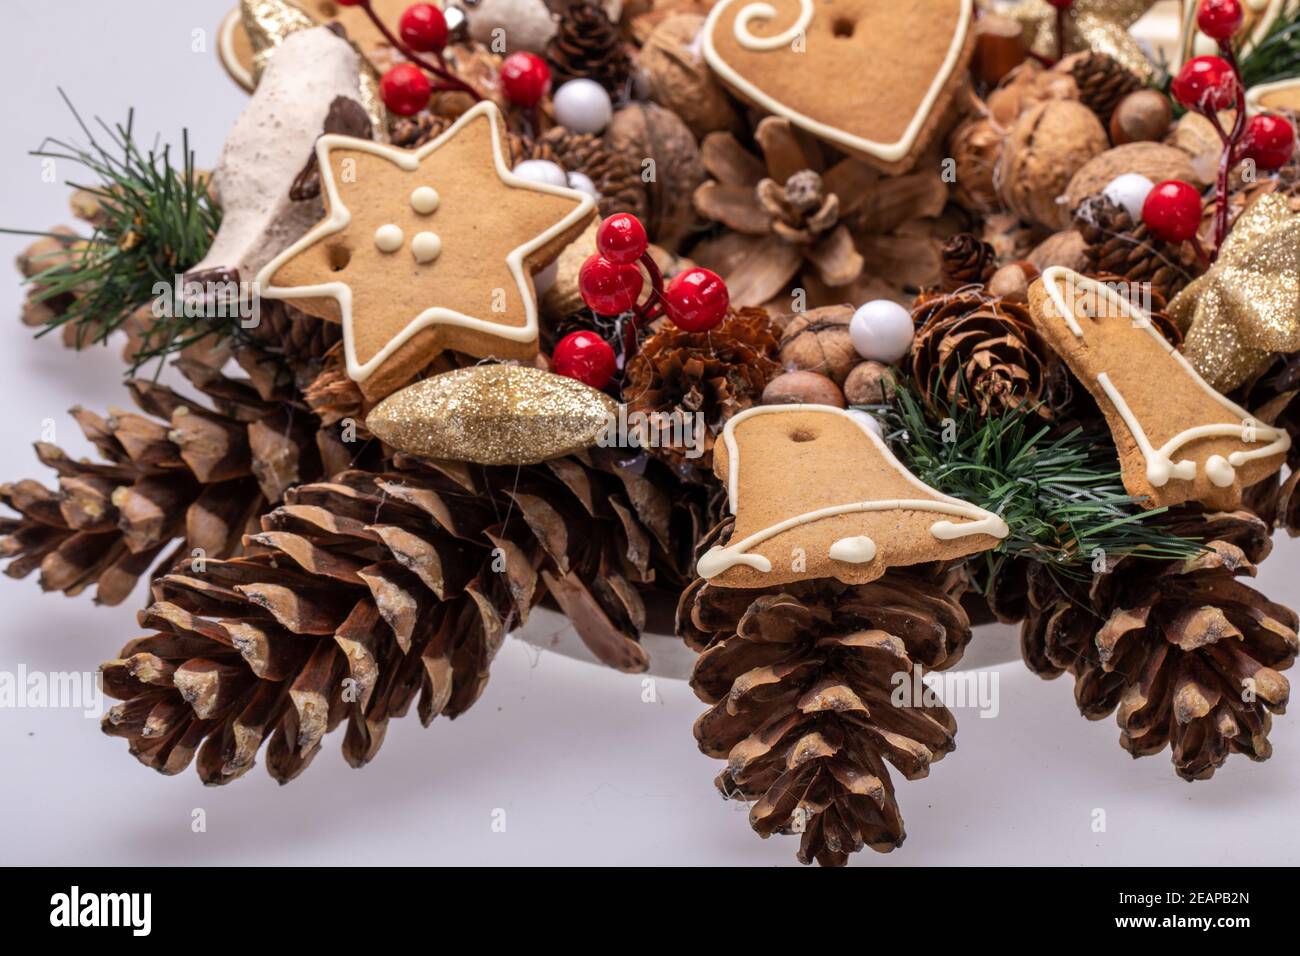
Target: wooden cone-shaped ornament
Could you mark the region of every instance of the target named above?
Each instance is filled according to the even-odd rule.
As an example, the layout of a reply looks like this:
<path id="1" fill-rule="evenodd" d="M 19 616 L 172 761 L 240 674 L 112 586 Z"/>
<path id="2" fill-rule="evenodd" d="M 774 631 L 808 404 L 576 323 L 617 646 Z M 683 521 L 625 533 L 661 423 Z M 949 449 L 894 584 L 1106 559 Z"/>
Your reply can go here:
<path id="1" fill-rule="evenodd" d="M 873 422 L 864 413 L 817 405 L 781 405 L 754 407 L 731 418 L 715 451 L 715 473 L 727 484 L 734 525 L 728 543 L 711 548 L 698 562 L 698 575 L 721 587 L 765 588 L 802 580 L 830 578 L 861 585 L 881 577 L 888 568 L 957 558 L 994 548 L 1009 529 L 1000 517 L 968 503 L 939 493 L 908 472 L 872 430 Z"/>

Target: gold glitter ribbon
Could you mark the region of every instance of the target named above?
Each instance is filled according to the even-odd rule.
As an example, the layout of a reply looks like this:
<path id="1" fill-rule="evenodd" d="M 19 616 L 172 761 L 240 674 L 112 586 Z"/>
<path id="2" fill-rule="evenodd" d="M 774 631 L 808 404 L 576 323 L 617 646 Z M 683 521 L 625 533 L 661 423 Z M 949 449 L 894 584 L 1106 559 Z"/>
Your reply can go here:
<path id="1" fill-rule="evenodd" d="M 1149 80 L 1153 73 L 1153 65 L 1129 31 L 1130 27 L 1155 5 L 1156 0 L 1076 0 L 1066 15 L 1066 53 L 1089 49 L 1108 54 L 1144 80 Z M 1053 59 L 1057 54 L 1057 10 L 1044 0 L 1023 0 L 1013 5 L 997 5 L 997 12 L 1020 22 L 1026 47 L 1042 56 Z"/>
<path id="2" fill-rule="evenodd" d="M 1170 315 L 1186 332 L 1183 354 L 1206 381 L 1221 392 L 1229 392 L 1265 370 L 1274 353 L 1300 350 L 1300 215 L 1292 212 L 1285 197 L 1268 193 L 1255 201 L 1239 215 L 1212 268 L 1180 292 L 1167 307 Z"/>
<path id="3" fill-rule="evenodd" d="M 618 417 L 618 406 L 610 397 L 578 381 L 530 366 L 487 364 L 446 372 L 413 384 L 389 396 L 371 411 L 366 420 L 367 429 L 398 451 L 432 458 L 492 465 L 530 465 L 590 448 Z"/>
<path id="4" fill-rule="evenodd" d="M 240 15 L 253 52 L 252 74 L 256 85 L 267 63 L 287 36 L 295 32 L 316 27 L 320 24 L 312 17 L 294 5 L 283 0 L 240 0 Z M 360 59 L 360 71 L 358 100 L 370 118 L 376 141 L 387 142 L 387 112 L 379 93 L 377 75 L 369 61 L 353 42 L 353 47 Z"/>

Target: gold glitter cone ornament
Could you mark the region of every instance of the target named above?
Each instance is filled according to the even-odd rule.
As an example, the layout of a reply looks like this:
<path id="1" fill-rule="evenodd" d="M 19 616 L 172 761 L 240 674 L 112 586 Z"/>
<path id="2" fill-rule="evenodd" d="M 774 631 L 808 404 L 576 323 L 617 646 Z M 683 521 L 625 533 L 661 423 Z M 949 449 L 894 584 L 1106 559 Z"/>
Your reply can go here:
<path id="1" fill-rule="evenodd" d="M 1067 15 L 1066 53 L 1089 49 L 1108 54 L 1144 80 L 1151 79 L 1153 65 L 1129 31 L 1130 27 L 1155 5 L 1156 0 L 1075 0 Z M 1004 2 L 994 4 L 994 10 L 1021 23 L 1025 45 L 1036 54 L 1054 59 L 1057 54 L 1057 10 L 1045 0 L 1022 0 L 1018 3 Z"/>
<path id="2" fill-rule="evenodd" d="M 269 59 L 288 35 L 301 30 L 314 28 L 320 24 L 315 19 L 294 5 L 283 0 L 240 0 L 240 16 L 252 50 L 252 75 L 254 83 L 259 79 Z M 379 93 L 377 76 L 373 67 L 354 42 L 352 44 L 362 62 L 358 87 L 358 99 L 369 117 L 376 140 L 387 142 L 387 112 Z"/>
<path id="3" fill-rule="evenodd" d="M 436 459 L 470 462 L 487 465 L 527 465 L 558 458 L 592 446 L 618 414 L 618 405 L 608 396 L 576 380 L 528 366 L 497 364 L 475 366 L 437 375 L 411 385 L 389 396 L 370 412 L 365 425 L 376 436 L 399 451 Z"/>
<path id="4" fill-rule="evenodd" d="M 1239 215 L 1213 266 L 1179 293 L 1168 306 L 1168 314 L 1186 331 L 1183 353 L 1204 379 L 1221 392 L 1230 391 L 1264 370 L 1274 353 L 1300 350 L 1300 215 L 1292 213 L 1285 197 L 1266 193 Z"/>

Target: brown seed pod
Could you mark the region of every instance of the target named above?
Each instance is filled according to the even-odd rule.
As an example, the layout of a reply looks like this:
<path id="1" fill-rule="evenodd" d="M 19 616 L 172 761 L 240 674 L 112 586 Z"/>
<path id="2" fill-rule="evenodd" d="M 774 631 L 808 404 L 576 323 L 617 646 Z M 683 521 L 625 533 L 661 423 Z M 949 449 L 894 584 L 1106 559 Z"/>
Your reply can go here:
<path id="1" fill-rule="evenodd" d="M 815 404 L 844 408 L 846 404 L 844 395 L 836 384 L 825 375 L 808 371 L 790 371 L 777 376 L 764 388 L 761 401 L 765 405 L 790 404 Z"/>

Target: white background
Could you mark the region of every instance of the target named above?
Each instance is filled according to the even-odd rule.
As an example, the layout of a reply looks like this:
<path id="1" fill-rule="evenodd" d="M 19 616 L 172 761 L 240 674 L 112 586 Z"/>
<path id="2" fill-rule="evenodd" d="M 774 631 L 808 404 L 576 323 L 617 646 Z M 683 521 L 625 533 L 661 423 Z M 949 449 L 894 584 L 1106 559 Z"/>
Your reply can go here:
<path id="1" fill-rule="evenodd" d="M 423 729 L 414 717 L 393 723 L 378 758 L 361 772 L 346 767 L 333 738 L 302 777 L 281 789 L 259 767 L 226 788 L 204 789 L 193 772 L 165 778 L 133 761 L 123 741 L 101 735 L 96 721 L 69 710 L 0 710 L 0 862 L 44 864 L 787 864 L 793 860 L 794 839 L 759 840 L 748 828 L 743 805 L 721 801 L 710 783 L 719 765 L 696 752 L 690 725 L 703 707 L 681 681 L 658 680 L 658 703 L 642 703 L 642 681 L 509 640 L 496 661 L 486 694 L 466 717 Z M 996 667 L 1001 693 L 997 719 L 959 710 L 959 747 L 920 782 L 897 781 L 909 838 L 893 855 L 860 854 L 860 864 L 1282 864 L 1300 861 L 1295 794 L 1300 791 L 1300 720 L 1283 716 L 1274 724 L 1275 759 L 1258 765 L 1236 756 L 1212 781 L 1190 784 L 1175 778 L 1167 754 L 1135 761 L 1119 748 L 1114 720 L 1087 723 L 1075 711 L 1069 679 L 1044 683 L 1014 662 Z M 38 161 L 26 155 L 46 134 L 77 134 L 55 88 L 61 84 L 84 113 L 119 121 L 135 105 L 139 129 L 176 143 L 187 125 L 201 165 L 210 166 L 247 96 L 226 78 L 211 50 L 225 0 L 6 3 L 0 78 L 3 99 L 0 148 L 0 225 L 37 228 L 68 221 L 66 188 L 41 182 Z M 115 348 L 75 356 L 51 337 L 36 342 L 16 318 L 22 295 L 16 275 L 0 280 L 0 480 L 54 477 L 35 461 L 30 447 L 47 417 L 57 421 L 59 443 L 74 456 L 91 452 L 65 410 L 129 405 Z M 133 612 L 145 595 L 112 610 L 38 591 L 32 580 L 0 579 L 0 670 L 90 670 L 138 633 Z M 1258 584 L 1275 599 L 1295 604 L 1300 546 L 1281 539 Z M 978 634 L 984 657 L 1014 654 L 1005 638 Z M 209 53 L 191 53 L 192 30 L 207 30 Z M 190 832 L 194 809 L 206 811 L 207 833 Z M 11 258 L 25 243 L 5 235 L 0 252 Z M 506 810 L 506 833 L 490 829 L 497 808 Z M 1106 832 L 1091 829 L 1095 809 L 1106 811 Z"/>

